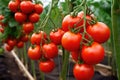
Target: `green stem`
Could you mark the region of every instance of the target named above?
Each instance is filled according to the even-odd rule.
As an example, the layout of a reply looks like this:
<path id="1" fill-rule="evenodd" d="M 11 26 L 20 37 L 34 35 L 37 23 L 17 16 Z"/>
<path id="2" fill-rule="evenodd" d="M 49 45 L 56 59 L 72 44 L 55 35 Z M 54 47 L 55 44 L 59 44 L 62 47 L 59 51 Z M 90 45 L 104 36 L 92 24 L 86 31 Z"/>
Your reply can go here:
<path id="1" fill-rule="evenodd" d="M 27 66 L 28 62 L 28 60 L 27 56 L 28 58 L 27 54 L 26 49 L 27 51 L 26 47 L 26 45 L 25 43 L 23 50 L 24 48 L 23 52 L 24 51 L 23 55 L 24 53 L 24 58 L 25 62 L 24 60 L 26 68 L 28 68 L 28 64 Z"/>
<path id="2" fill-rule="evenodd" d="M 45 80 L 44 74 L 41 70 L 40 72 L 41 80 Z"/>
<path id="3" fill-rule="evenodd" d="M 38 28 L 36 32 L 37 32 L 42 29 L 46 26 L 48 21 L 50 17 L 50 14 L 52 10 L 53 6 L 53 0 L 52 1 L 50 5 L 50 7 L 48 11 L 48 12 L 45 17 L 41 23 L 39 28 Z"/>
<path id="4" fill-rule="evenodd" d="M 116 71 L 117 69 L 117 75 L 118 73 L 117 77 L 118 75 L 118 80 L 120 80 L 120 43 L 119 45 L 120 39 L 120 0 L 113 0 L 112 3 L 113 1 L 111 14 L 112 18 L 112 40 L 113 50 L 112 50 L 114 54 L 117 68 Z"/>
<path id="5" fill-rule="evenodd" d="M 67 71 L 69 60 L 69 55 L 70 55 L 66 50 L 65 52 L 64 59 L 62 67 L 62 70 L 60 76 L 60 80 L 67 80 L 66 77 Z"/>
<path id="6" fill-rule="evenodd" d="M 35 80 L 36 80 L 36 76 L 35 65 L 33 60 L 31 60 L 31 67 L 32 73 L 34 77 Z"/>

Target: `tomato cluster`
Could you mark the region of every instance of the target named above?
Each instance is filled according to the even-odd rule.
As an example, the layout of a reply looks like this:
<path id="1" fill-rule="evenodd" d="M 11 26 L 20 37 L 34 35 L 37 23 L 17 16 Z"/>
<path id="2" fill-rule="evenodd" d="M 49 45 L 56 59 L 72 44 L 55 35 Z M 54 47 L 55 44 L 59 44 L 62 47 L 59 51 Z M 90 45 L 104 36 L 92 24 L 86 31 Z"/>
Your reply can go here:
<path id="1" fill-rule="evenodd" d="M 11 51 L 14 47 L 15 45 L 18 48 L 22 48 L 24 46 L 24 42 L 27 42 L 29 39 L 29 35 L 34 29 L 34 24 L 38 22 L 40 19 L 40 15 L 43 11 L 43 6 L 39 3 L 34 3 L 30 0 L 11 0 L 8 4 L 8 8 L 14 16 L 15 21 L 18 23 L 17 27 L 22 27 L 18 33 L 20 33 L 20 35 L 16 37 L 10 36 L 12 35 L 7 35 L 8 37 L 2 42 L 4 42 L 6 43 L 5 47 L 7 51 Z M 8 27 L 10 27 L 6 24 L 7 25 L 3 24 L 2 19 L 3 21 L 4 17 L 3 15 L 0 15 L 0 26 L 3 26 L 1 27 L 0 28 L 0 32 L 4 33 L 4 28 Z M 13 29 L 16 29 L 15 26 Z M 15 32 L 14 35 L 16 35 Z M 9 18 L 8 16 L 7 18 Z M 13 28 L 9 28 L 11 29 Z"/>
<path id="2" fill-rule="evenodd" d="M 94 69 L 93 65 L 97 64 L 103 60 L 104 58 L 105 52 L 104 48 L 101 44 L 105 42 L 109 39 L 110 35 L 110 30 L 108 26 L 105 23 L 96 21 L 95 19 L 95 15 L 93 14 L 87 14 L 85 15 L 83 11 L 82 11 L 78 13 L 77 16 L 66 15 L 63 19 L 62 24 L 62 30 L 66 31 L 62 37 L 61 41 L 63 48 L 69 51 L 70 52 L 73 59 L 76 63 L 73 69 L 73 73 L 76 79 L 79 80 L 91 80 L 94 74 Z"/>
<path id="3" fill-rule="evenodd" d="M 35 4 L 31 1 L 26 1 L 22 0 L 24 1 L 17 0 L 15 1 L 10 1 L 8 5 L 8 7 L 13 13 L 14 11 L 14 17 L 17 22 L 21 24 L 22 24 L 23 32 L 27 34 L 28 34 L 34 30 L 34 23 L 38 22 L 40 18 L 40 16 L 38 16 L 42 13 L 43 9 L 43 6 L 40 4 Z"/>

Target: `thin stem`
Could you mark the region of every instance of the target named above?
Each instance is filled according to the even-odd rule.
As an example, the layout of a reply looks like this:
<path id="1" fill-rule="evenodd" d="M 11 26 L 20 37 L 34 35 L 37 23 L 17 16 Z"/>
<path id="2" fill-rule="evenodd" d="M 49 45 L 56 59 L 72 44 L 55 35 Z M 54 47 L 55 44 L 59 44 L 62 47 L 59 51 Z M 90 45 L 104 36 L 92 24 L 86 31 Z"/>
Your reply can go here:
<path id="1" fill-rule="evenodd" d="M 28 57 L 27 59 L 28 55 L 27 57 L 27 50 L 26 52 L 27 48 L 26 50 L 26 44 L 25 43 L 23 50 L 24 48 L 23 52 L 24 51 L 23 55 L 24 53 L 25 64 L 26 68 L 28 68 L 28 64 L 27 66 L 28 62 Z"/>
<path id="2" fill-rule="evenodd" d="M 36 80 L 36 76 L 35 65 L 33 60 L 31 60 L 31 67 L 32 73 L 34 77 L 35 80 Z"/>
<path id="3" fill-rule="evenodd" d="M 66 77 L 67 71 L 69 60 L 69 55 L 70 55 L 66 50 L 65 52 L 64 59 L 62 67 L 62 70 L 60 76 L 60 80 L 67 80 Z"/>
<path id="4" fill-rule="evenodd" d="M 46 26 L 47 23 L 49 18 L 50 18 L 50 14 L 52 10 L 53 6 L 53 0 L 52 1 L 50 5 L 50 7 L 48 11 L 48 12 L 45 17 L 41 23 L 39 28 L 36 30 L 38 31 L 42 29 Z"/>

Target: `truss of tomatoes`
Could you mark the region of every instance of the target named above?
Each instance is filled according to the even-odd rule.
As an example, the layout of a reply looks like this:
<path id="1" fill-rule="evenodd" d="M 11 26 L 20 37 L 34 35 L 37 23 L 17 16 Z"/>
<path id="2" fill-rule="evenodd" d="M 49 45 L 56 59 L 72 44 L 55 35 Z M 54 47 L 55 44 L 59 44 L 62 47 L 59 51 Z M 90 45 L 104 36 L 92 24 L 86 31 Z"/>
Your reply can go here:
<path id="1" fill-rule="evenodd" d="M 31 46 L 28 50 L 28 55 L 30 59 L 35 60 L 40 60 L 39 67 L 42 72 L 47 73 L 48 73 L 54 70 L 55 66 L 55 62 L 53 60 L 58 54 L 58 47 L 56 46 L 61 45 L 65 50 L 69 51 L 73 59 L 76 63 L 73 69 L 73 73 L 76 79 L 79 80 L 91 80 L 94 74 L 94 65 L 97 64 L 103 60 L 104 58 L 105 51 L 103 46 L 101 44 L 106 42 L 109 39 L 110 35 L 110 30 L 108 26 L 105 23 L 101 22 L 95 22 L 94 24 L 90 24 L 94 16 L 93 15 L 86 15 L 86 25 L 84 28 L 84 18 L 83 20 L 84 12 L 82 11 L 78 13 L 79 14 L 75 17 L 70 16 L 72 15 L 66 15 L 63 20 L 62 23 L 62 27 L 56 30 L 49 32 L 51 33 L 47 36 L 45 32 L 44 31 L 40 31 L 32 34 L 31 38 L 30 39 L 31 43 L 35 46 Z M 49 36 L 50 41 L 51 42 L 47 43 L 46 42 L 48 39 Z M 82 63 L 78 63 L 81 61 L 82 61 Z"/>
<path id="2" fill-rule="evenodd" d="M 3 42 L 7 43 L 6 44 L 5 47 L 7 51 L 9 51 L 14 50 L 12 49 L 16 46 L 18 48 L 22 48 L 24 46 L 24 42 L 27 42 L 29 39 L 29 35 L 34 29 L 34 24 L 38 22 L 40 19 L 40 14 L 41 14 L 43 10 L 43 6 L 39 3 L 40 4 L 36 3 L 31 2 L 33 1 L 27 0 L 29 1 L 21 0 L 22 1 L 18 0 L 11 0 L 8 4 L 8 8 L 5 9 L 9 12 L 6 14 L 9 14 L 9 16 L 5 14 L 4 15 L 0 15 L 0 32 L 4 34 L 6 36 L 4 36 L 5 38 Z M 9 22 L 13 21 L 12 22 L 12 23 Z"/>

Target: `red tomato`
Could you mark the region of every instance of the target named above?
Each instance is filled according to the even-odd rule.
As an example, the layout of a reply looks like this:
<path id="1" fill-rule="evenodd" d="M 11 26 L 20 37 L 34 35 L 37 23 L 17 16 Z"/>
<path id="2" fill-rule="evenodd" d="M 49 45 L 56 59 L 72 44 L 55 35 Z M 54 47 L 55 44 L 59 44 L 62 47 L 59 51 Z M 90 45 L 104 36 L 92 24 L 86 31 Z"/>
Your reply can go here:
<path id="1" fill-rule="evenodd" d="M 44 44 L 46 39 L 47 39 L 47 36 L 45 32 L 41 31 L 38 33 L 33 33 L 31 37 L 31 39 L 30 39 L 32 44 L 38 44 L 36 45 Z"/>
<path id="2" fill-rule="evenodd" d="M 31 13 L 34 9 L 34 4 L 30 1 L 22 1 L 20 4 L 20 8 L 22 12 L 26 14 Z"/>
<path id="3" fill-rule="evenodd" d="M 16 12 L 14 16 L 15 20 L 20 23 L 22 23 L 26 21 L 27 17 L 24 13 L 20 12 Z"/>
<path id="4" fill-rule="evenodd" d="M 72 32 L 68 31 L 69 32 L 65 32 L 63 36 L 61 41 L 62 45 L 66 50 L 71 51 L 76 51 L 80 49 L 80 43 L 82 39 L 82 35 L 79 33 L 76 34 Z"/>
<path id="5" fill-rule="evenodd" d="M 51 31 L 50 34 L 50 40 L 57 45 L 60 45 L 61 44 L 61 40 L 64 33 L 66 33 L 61 29 L 56 30 L 58 31 Z"/>
<path id="6" fill-rule="evenodd" d="M 9 51 L 13 50 L 14 47 L 11 46 L 7 44 L 6 43 L 5 48 L 8 52 Z"/>
<path id="7" fill-rule="evenodd" d="M 73 73 L 76 79 L 79 80 L 91 80 L 94 75 L 94 67 L 92 65 L 82 64 L 75 64 L 74 68 L 73 69 Z"/>
<path id="8" fill-rule="evenodd" d="M 25 23 L 23 25 L 23 31 L 27 34 L 28 34 L 34 30 L 34 26 L 33 23 L 29 22 Z"/>
<path id="9" fill-rule="evenodd" d="M 64 31 L 68 31 L 69 29 L 77 27 L 82 26 L 83 22 L 81 22 L 81 18 L 77 17 L 73 17 L 70 15 L 66 15 L 68 16 L 65 16 L 62 22 L 62 28 Z"/>
<path id="10" fill-rule="evenodd" d="M 8 8 L 13 12 L 17 12 L 18 10 L 19 5 L 18 2 L 14 1 L 11 0 L 8 5 Z"/>
<path id="11" fill-rule="evenodd" d="M 42 72 L 47 73 L 52 72 L 55 67 L 55 63 L 51 58 L 50 60 L 42 61 L 41 60 L 39 64 L 39 68 Z"/>
<path id="12" fill-rule="evenodd" d="M 41 50 L 39 45 L 36 45 L 36 46 L 32 48 L 33 47 L 29 47 L 28 52 L 28 57 L 33 60 L 39 60 L 42 56 Z"/>
<path id="13" fill-rule="evenodd" d="M 7 44 L 11 46 L 12 47 L 14 47 L 16 45 L 17 41 L 14 39 L 8 39 L 7 42 Z"/>
<path id="14" fill-rule="evenodd" d="M 0 15 L 0 21 L 4 19 L 4 16 L 2 15 Z"/>
<path id="15" fill-rule="evenodd" d="M 27 42 L 29 39 L 28 35 L 24 35 L 22 36 L 21 36 L 20 40 L 24 42 Z"/>
<path id="16" fill-rule="evenodd" d="M 4 28 L 1 27 L 0 30 L 1 33 L 4 33 Z"/>
<path id="17" fill-rule="evenodd" d="M 0 26 L 3 27 L 6 25 L 1 21 L 4 19 L 4 16 L 2 15 L 0 15 Z"/>
<path id="18" fill-rule="evenodd" d="M 35 11 L 36 13 L 41 14 L 43 11 L 43 6 L 40 4 L 36 4 L 34 5 Z"/>
<path id="19" fill-rule="evenodd" d="M 104 53 L 105 53 L 104 49 L 101 44 L 97 43 L 98 42 L 94 42 L 90 45 L 92 46 L 83 46 L 81 56 L 84 62 L 88 64 L 92 64 L 92 65 L 96 64 L 100 62 L 104 59 Z"/>
<path id="20" fill-rule="evenodd" d="M 47 58 L 55 58 L 58 54 L 58 50 L 57 46 L 53 43 L 48 43 L 50 44 L 44 44 L 42 48 L 45 56 Z"/>
<path id="21" fill-rule="evenodd" d="M 71 54 L 72 59 L 77 62 L 78 60 L 78 58 L 82 59 L 81 58 L 80 54 L 81 56 L 80 51 L 72 51 Z"/>
<path id="22" fill-rule="evenodd" d="M 36 13 L 32 13 L 29 17 L 30 22 L 35 23 L 39 21 L 39 15 Z"/>
<path id="23" fill-rule="evenodd" d="M 24 42 L 22 41 L 18 41 L 16 45 L 18 49 L 19 48 L 23 48 L 24 44 Z"/>
<path id="24" fill-rule="evenodd" d="M 102 43 L 106 42 L 109 38 L 110 36 L 110 31 L 109 27 L 105 24 L 101 22 L 97 22 L 97 23 L 91 26 L 88 26 L 87 30 L 88 34 L 90 34 L 95 42 Z"/>

